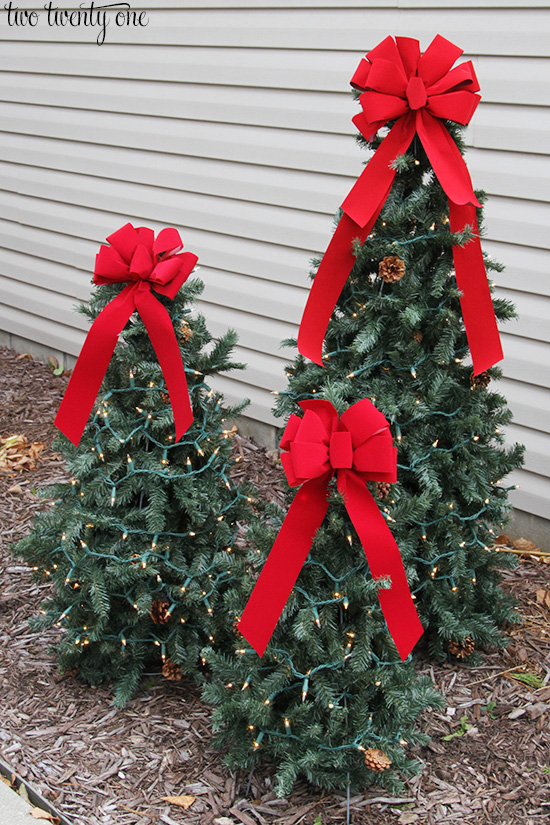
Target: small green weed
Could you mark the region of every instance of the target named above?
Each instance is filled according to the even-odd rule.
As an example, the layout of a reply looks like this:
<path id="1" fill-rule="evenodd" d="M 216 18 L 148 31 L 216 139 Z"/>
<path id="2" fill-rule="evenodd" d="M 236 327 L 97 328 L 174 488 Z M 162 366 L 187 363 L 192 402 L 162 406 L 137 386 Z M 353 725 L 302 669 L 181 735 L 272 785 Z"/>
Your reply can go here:
<path id="1" fill-rule="evenodd" d="M 456 737 L 461 737 L 470 730 L 471 726 L 466 715 L 463 715 L 460 720 L 460 727 L 455 731 L 443 737 L 443 741 L 449 741 Z"/>
<path id="2" fill-rule="evenodd" d="M 498 719 L 494 711 L 496 707 L 496 703 L 493 699 L 487 703 L 487 705 L 482 705 L 481 709 L 486 712 L 490 719 L 494 720 Z"/>

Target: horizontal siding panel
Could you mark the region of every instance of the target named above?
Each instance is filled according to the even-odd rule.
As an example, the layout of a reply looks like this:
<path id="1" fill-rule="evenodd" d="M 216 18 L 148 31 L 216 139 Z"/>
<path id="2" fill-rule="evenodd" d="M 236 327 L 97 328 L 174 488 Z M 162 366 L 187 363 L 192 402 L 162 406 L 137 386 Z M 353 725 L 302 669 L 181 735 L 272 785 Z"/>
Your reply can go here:
<path id="1" fill-rule="evenodd" d="M 206 120 L 214 119 L 218 110 L 230 122 L 238 122 L 243 115 L 260 120 L 259 112 L 271 122 L 277 99 L 269 100 L 273 92 L 290 91 L 301 92 L 303 96 L 288 96 L 289 117 L 309 122 L 304 128 L 316 128 L 307 114 L 314 111 L 316 121 L 341 118 L 350 119 L 358 107 L 349 91 L 349 81 L 364 51 L 360 48 L 355 54 L 339 51 L 306 51 L 283 49 L 200 49 L 150 45 L 145 51 L 140 45 L 109 46 L 109 50 L 84 50 L 76 44 L 4 43 L 0 56 L 0 69 L 4 74 L 0 99 L 33 102 L 38 88 L 44 96 L 37 101 L 43 104 L 81 107 L 82 100 L 74 102 L 77 89 L 86 98 L 86 108 L 109 110 L 119 101 L 118 111 L 143 111 L 147 99 L 147 112 L 171 116 L 165 109 L 171 105 L 181 110 L 180 96 L 187 101 L 187 111 L 203 112 Z M 550 104 L 550 82 L 544 58 L 501 56 L 465 55 L 462 59 L 473 57 L 482 93 L 481 109 L 489 103 L 542 106 Z M 232 96 L 243 94 L 237 108 L 227 105 Z M 328 104 L 324 120 L 318 103 L 322 98 Z M 11 89 L 13 83 L 20 92 L 18 98 Z M 197 88 L 205 97 L 198 100 Z M 134 92 L 141 81 L 140 94 Z M 50 59 L 55 48 L 55 63 Z"/>
<path id="2" fill-rule="evenodd" d="M 77 118 L 71 110 L 43 106 L 37 114 L 36 107 L 20 104 L 0 103 L 0 121 L 3 131 L 119 147 L 222 160 L 298 169 L 308 171 L 357 176 L 361 171 L 364 154 L 358 148 L 354 152 L 354 141 L 347 136 L 287 130 L 266 129 L 226 124 L 221 129 L 219 124 L 111 113 L 79 112 Z"/>
<path id="3" fill-rule="evenodd" d="M 508 330 L 500 332 L 505 358 L 502 363 L 505 376 L 518 381 L 522 381 L 550 389 L 550 345 L 508 334 Z"/>
<path id="4" fill-rule="evenodd" d="M 509 335 L 517 335 L 535 341 L 550 343 L 550 297 L 539 296 L 512 290 L 497 289 L 497 296 L 510 300 L 516 307 L 519 317 L 506 323 L 504 327 Z"/>
<path id="5" fill-rule="evenodd" d="M 516 421 L 521 422 L 523 426 L 546 433 L 550 431 L 550 390 L 519 381 L 504 378 L 494 384 L 494 389 L 505 397 Z"/>
<path id="6" fill-rule="evenodd" d="M 440 9 L 435 26 L 433 8 L 409 9 L 352 9 L 318 8 L 313 26 L 311 10 L 302 8 L 258 9 L 229 9 L 157 10 L 149 12 L 149 26 L 139 29 L 109 25 L 107 32 L 106 44 L 124 43 L 161 44 L 194 47 L 274 48 L 319 49 L 350 51 L 370 49 L 390 33 L 420 38 L 423 49 L 439 31 L 474 54 L 507 54 L 522 56 L 548 56 L 550 52 L 550 20 L 544 9 L 528 9 L 502 8 L 496 16 L 490 9 L 475 7 L 466 14 L 459 8 Z M 45 22 L 25 31 L 25 41 L 30 42 L 54 42 L 93 43 L 98 29 L 48 27 Z M 14 27 L 4 27 L 4 37 L 7 42 L 21 39 L 21 33 Z"/>
<path id="7" fill-rule="evenodd" d="M 281 362 L 277 370 L 269 376 L 270 389 L 280 389 L 284 378 L 283 367 L 296 355 L 296 350 L 280 347 L 281 341 L 290 337 L 296 337 L 297 330 L 295 326 L 264 316 L 260 316 L 221 306 L 201 300 L 198 304 L 199 309 L 206 316 L 208 329 L 217 337 L 225 332 L 230 328 L 235 330 L 238 334 L 240 344 L 244 347 L 251 350 L 255 349 L 281 358 Z"/>
<path id="8" fill-rule="evenodd" d="M 466 160 L 475 188 L 483 189 L 490 195 L 496 195 L 545 202 L 550 190 L 550 156 L 522 154 L 519 158 L 518 153 L 501 151 L 473 149 L 467 153 Z"/>
<path id="9" fill-rule="evenodd" d="M 510 491 L 509 498 L 513 506 L 519 509 L 546 519 L 550 519 L 550 479 L 544 476 L 534 474 L 519 470 L 511 474 L 508 478 L 511 484 L 519 484 L 519 489 Z"/>
<path id="10" fill-rule="evenodd" d="M 224 65 L 224 75 L 203 80 L 197 73 L 198 64 L 188 64 L 186 74 L 182 70 L 177 85 L 165 76 L 166 54 L 159 50 L 158 60 L 161 66 L 142 78 L 120 79 L 116 77 L 80 77 L 51 74 L 40 76 L 39 67 L 44 65 L 44 59 L 31 61 L 26 73 L 3 70 L 0 97 L 3 101 L 81 109 L 85 100 L 87 110 L 123 112 L 229 123 L 243 123 L 286 128 L 342 132 L 351 129 L 349 121 L 359 106 L 352 96 L 349 81 L 360 57 L 345 56 L 345 66 L 342 53 L 323 55 L 323 70 L 327 75 L 331 65 L 331 81 L 320 86 L 318 71 L 320 61 L 317 52 L 309 57 L 310 66 L 298 65 L 291 75 L 292 83 L 286 83 L 280 72 L 281 57 L 278 51 L 272 52 L 272 66 L 262 66 L 263 52 L 252 52 L 248 59 L 258 54 L 258 62 L 244 78 L 242 66 Z M 550 83 L 544 58 L 476 58 L 476 72 L 481 86 L 482 106 L 489 103 L 550 106 Z M 38 73 L 29 73 L 32 65 Z M 220 93 L 220 82 L 224 87 Z"/>
<path id="11" fill-rule="evenodd" d="M 120 181 L 106 193 L 104 182 L 98 178 L 74 175 L 35 168 L 19 167 L 14 175 L 13 165 L 0 162 L 0 186 L 9 192 L 20 192 L 25 195 L 103 210 L 107 206 L 120 214 L 131 214 L 134 209 L 145 207 L 150 218 L 159 223 L 193 226 L 199 228 L 208 227 L 223 234 L 234 235 L 303 249 L 318 250 L 327 245 L 327 232 L 330 228 L 331 218 L 313 213 L 223 198 L 213 198 L 199 194 L 137 185 Z"/>
<path id="12" fill-rule="evenodd" d="M 190 77 L 190 82 L 178 84 L 164 82 L 86 78 L 40 76 L 6 72 L 1 75 L 0 100 L 13 103 L 93 111 L 137 114 L 208 122 L 241 124 L 324 132 L 354 133 L 351 117 L 360 109 L 345 85 L 339 94 L 317 91 L 313 94 L 297 90 L 270 89 L 268 93 L 263 89 L 226 86 L 221 93 L 218 85 L 199 84 Z"/>
<path id="13" fill-rule="evenodd" d="M 548 468 L 550 465 L 550 438 L 544 433 L 514 424 L 510 424 L 506 429 L 506 435 L 509 443 L 517 443 L 524 444 L 526 449 L 525 455 L 524 470 L 544 476 L 548 473 Z"/>
<path id="14" fill-rule="evenodd" d="M 499 243 L 492 240 L 484 239 L 483 246 L 487 253 L 505 266 L 504 271 L 491 273 L 491 280 L 497 285 L 509 289 L 524 291 L 546 296 L 550 296 L 550 279 L 548 275 L 548 253 L 544 250 L 533 248 L 528 248 L 504 242 Z"/>
<path id="15" fill-rule="evenodd" d="M 524 57 L 512 57 L 508 56 L 475 57 L 475 68 L 481 89 L 482 102 L 540 106 L 550 106 L 550 78 L 546 59 L 532 56 Z"/>
<path id="16" fill-rule="evenodd" d="M 243 381 L 248 384 L 264 390 L 270 394 L 273 386 L 269 376 L 280 374 L 285 362 L 276 355 L 272 355 L 269 353 L 259 352 L 254 349 L 245 348 L 239 344 L 234 348 L 234 356 L 237 361 L 245 363 L 247 366 L 246 370 L 243 374 Z"/>
<path id="17" fill-rule="evenodd" d="M 38 341 L 42 344 L 56 350 L 73 355 L 78 355 L 84 339 L 83 333 L 70 326 L 62 325 L 40 314 L 34 315 L 14 307 L 6 305 L 0 302 L 0 329 L 25 339 L 33 341 Z"/>
<path id="18" fill-rule="evenodd" d="M 82 316 L 74 312 L 74 300 L 70 297 L 60 294 L 52 293 L 48 287 L 39 287 L 33 284 L 0 275 L 0 294 L 2 303 L 6 306 L 15 307 L 27 313 L 38 316 L 47 315 L 48 319 L 63 325 L 67 325 L 67 319 L 74 315 L 74 323 L 70 326 L 83 331 L 88 329 L 90 323 Z"/>
<path id="19" fill-rule="evenodd" d="M 541 106 L 515 106 L 496 104 L 481 104 L 476 112 L 468 131 L 468 139 L 474 147 L 498 150 L 517 151 L 523 154 L 531 153 L 548 154 L 548 134 L 550 130 L 550 108 Z"/>
<path id="20" fill-rule="evenodd" d="M 97 78 L 126 78 L 137 81 L 168 81 L 181 83 L 211 84 L 217 87 L 228 85 L 244 88 L 321 90 L 325 92 L 342 92 L 349 88 L 349 80 L 363 54 L 362 48 L 354 56 L 344 52 L 291 50 L 281 47 L 274 49 L 197 48 L 184 48 L 165 45 L 143 48 L 139 45 L 109 46 L 108 50 L 96 49 L 83 50 L 80 45 L 68 43 L 40 44 L 3 42 L 0 54 L 0 70 L 25 73 Z M 220 103 L 223 98 L 223 91 L 219 91 Z M 55 63 L 51 58 L 55 48 Z"/>
<path id="21" fill-rule="evenodd" d="M 32 166 L 79 175 L 90 175 L 106 181 L 104 189 L 121 181 L 203 194 L 310 211 L 334 213 L 353 183 L 353 178 L 305 171 L 215 160 L 156 152 L 134 150 L 130 153 L 122 148 L 104 146 L 0 132 L 0 156 L 4 161 L 21 166 Z M 18 175 L 16 168 L 11 174 Z"/>
<path id="22" fill-rule="evenodd" d="M 486 205 L 485 214 L 487 237 L 493 240 L 544 249 L 550 249 L 550 234 L 548 230 L 550 223 L 550 203 L 537 202 L 515 199 L 493 195 Z"/>
<path id="23" fill-rule="evenodd" d="M 156 224 L 145 215 L 111 213 L 15 195 L 0 191 L 0 211 L 17 218 L 21 225 L 7 220 L 1 224 L 4 244 L 8 249 L 23 250 L 31 255 L 35 239 L 43 246 L 48 246 L 51 251 L 49 255 L 56 260 L 63 259 L 85 271 L 90 279 L 99 244 L 117 227 L 129 221 L 139 226 L 143 222 L 158 232 L 164 224 Z M 220 270 L 229 270 L 278 282 L 308 287 L 310 282 L 307 275 L 309 256 L 305 251 L 218 234 L 197 229 L 182 226 L 172 219 L 169 224 L 178 228 L 187 249 L 199 255 L 199 263 Z M 70 235 L 90 240 L 93 244 L 86 249 L 72 242 Z M 61 226 L 64 231 L 62 244 L 57 238 Z M 35 228 L 46 231 L 35 238 Z"/>
<path id="24" fill-rule="evenodd" d="M 246 398 L 251 402 L 244 412 L 246 416 L 258 421 L 275 426 L 281 426 L 281 422 L 274 417 L 271 411 L 274 403 L 274 396 L 266 391 L 241 381 L 236 372 L 233 378 L 222 375 L 209 376 L 208 382 L 210 386 L 223 394 L 228 404 L 238 403 Z"/>
<path id="25" fill-rule="evenodd" d="M 204 300 L 212 304 L 218 304 L 221 309 L 232 308 L 254 314 L 259 325 L 262 317 L 268 316 L 286 323 L 287 334 L 292 334 L 293 324 L 298 325 L 307 294 L 305 290 L 261 279 L 248 277 L 241 274 L 223 271 L 215 271 L 201 267 L 200 276 L 206 283 Z"/>
<path id="26" fill-rule="evenodd" d="M 84 273 L 73 267 L 34 257 L 27 251 L 12 251 L 4 243 L 2 237 L 2 275 L 11 279 L 43 288 L 46 283 L 52 295 L 51 299 L 52 303 L 62 296 L 67 296 L 73 300 L 88 300 L 90 291 L 91 272 Z M 66 316 L 65 323 L 70 323 L 71 319 Z"/>

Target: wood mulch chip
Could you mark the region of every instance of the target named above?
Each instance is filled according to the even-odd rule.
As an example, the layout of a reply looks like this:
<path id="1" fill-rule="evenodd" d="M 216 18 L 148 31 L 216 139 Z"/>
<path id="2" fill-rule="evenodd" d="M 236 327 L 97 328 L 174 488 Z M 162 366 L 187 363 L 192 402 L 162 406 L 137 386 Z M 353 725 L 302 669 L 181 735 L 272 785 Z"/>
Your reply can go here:
<path id="1" fill-rule="evenodd" d="M 37 509 L 48 505 L 38 498 L 36 490 L 64 476 L 64 464 L 52 451 L 53 419 L 66 385 L 65 378 L 54 376 L 51 368 L 0 347 L 0 437 L 23 434 L 29 442 L 45 442 L 34 469 L 0 477 L 0 685 L 3 706 L 0 712 L 0 756 L 69 819 L 80 825 L 170 825 L 199 823 L 221 825 L 308 825 L 346 822 L 348 806 L 352 825 L 422 825 L 459 822 L 472 824 L 531 825 L 550 821 L 550 736 L 548 723 L 550 700 L 550 598 L 544 599 L 550 585 L 549 557 L 521 556 L 518 568 L 504 576 L 505 584 L 517 597 L 524 620 L 522 627 L 513 630 L 507 651 L 485 654 L 483 666 L 419 664 L 446 698 L 447 709 L 423 715 L 421 726 L 432 736 L 429 746 L 416 751 L 425 764 L 422 776 L 409 782 L 400 798 L 374 787 L 347 800 L 345 794 L 325 792 L 300 781 L 289 799 L 276 798 L 267 768 L 249 775 L 228 773 L 219 754 L 210 748 L 209 707 L 201 702 L 198 689 L 188 682 L 171 683 L 156 674 L 147 675 L 137 696 L 123 711 L 112 707 L 109 686 L 90 688 L 73 677 L 60 678 L 50 647 L 56 641 L 57 628 L 33 633 L 27 624 L 49 587 L 35 583 L 27 567 L 10 556 L 9 544 L 25 534 Z M 280 471 L 274 455 L 237 434 L 234 447 L 241 460 L 234 473 L 256 483 L 264 494 L 281 501 Z M 184 797 L 179 806 L 162 797 Z"/>

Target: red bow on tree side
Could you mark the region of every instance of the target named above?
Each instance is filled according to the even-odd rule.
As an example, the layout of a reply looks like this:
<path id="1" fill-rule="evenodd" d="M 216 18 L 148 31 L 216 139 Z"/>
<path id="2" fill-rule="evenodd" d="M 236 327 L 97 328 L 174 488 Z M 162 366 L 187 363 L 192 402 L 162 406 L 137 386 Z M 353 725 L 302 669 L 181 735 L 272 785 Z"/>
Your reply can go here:
<path id="1" fill-rule="evenodd" d="M 474 193 L 469 173 L 463 158 L 444 124 L 446 119 L 465 125 L 469 122 L 480 100 L 478 83 L 471 61 L 450 68 L 463 51 L 438 34 L 423 55 L 416 39 L 388 36 L 362 60 L 351 81 L 354 87 L 363 91 L 359 98 L 363 111 L 352 119 L 366 140 L 371 140 L 378 129 L 391 120 L 396 121 L 342 204 L 343 215 L 319 267 L 303 314 L 298 340 L 299 352 L 322 365 L 322 344 L 333 309 L 355 261 L 351 244 L 356 237 L 362 243 L 366 240 L 390 192 L 396 173 L 393 165 L 396 157 L 406 152 L 416 134 L 420 139 L 436 175 L 448 198 L 451 232 L 458 233 L 470 226 L 475 236 L 463 246 L 454 245 L 453 250 L 457 284 L 462 293 L 461 307 L 475 373 L 482 372 L 503 358 L 479 237 L 476 208 L 480 205 Z"/>
<path id="2" fill-rule="evenodd" d="M 164 228 L 155 239 L 153 230 L 145 227 L 135 229 L 129 222 L 107 238 L 111 246 L 101 246 L 97 255 L 93 279 L 95 285 L 130 282 L 98 315 L 88 333 L 55 420 L 56 425 L 76 446 L 80 439 L 111 358 L 120 333 L 134 311 L 138 311 L 143 320 L 162 368 L 174 415 L 176 439 L 181 437 L 193 422 L 193 417 L 181 355 L 169 314 L 163 305 L 154 297 L 152 290 L 172 300 L 195 266 L 199 257 L 189 252 L 178 254 L 183 245 L 177 229 Z"/>
<path id="3" fill-rule="evenodd" d="M 347 511 L 358 534 L 374 579 L 390 578 L 391 588 L 379 590 L 379 599 L 388 627 L 402 660 L 406 658 L 423 632 L 409 589 L 399 550 L 383 516 L 364 483 L 369 480 L 392 482 L 396 480 L 396 452 L 386 419 L 367 398 L 351 406 L 340 418 L 332 404 L 325 400 L 310 400 L 299 403 L 305 413 L 303 418 L 291 415 L 281 442 L 281 459 L 290 486 L 300 486 L 239 622 L 239 630 L 259 654 L 263 654 L 310 549 L 314 536 L 328 509 L 327 495 L 329 483 L 336 473 L 338 491 L 343 495 Z"/>

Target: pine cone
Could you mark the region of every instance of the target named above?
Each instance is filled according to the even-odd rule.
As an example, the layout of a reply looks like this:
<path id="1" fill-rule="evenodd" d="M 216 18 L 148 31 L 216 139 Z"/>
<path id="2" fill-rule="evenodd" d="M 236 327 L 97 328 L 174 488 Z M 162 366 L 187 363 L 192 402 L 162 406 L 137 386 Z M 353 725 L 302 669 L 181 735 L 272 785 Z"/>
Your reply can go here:
<path id="1" fill-rule="evenodd" d="M 238 619 L 235 619 L 232 625 L 234 635 L 239 639 L 244 639 L 244 638 L 241 633 L 238 626 L 240 619 L 241 618 L 236 618 Z"/>
<path id="2" fill-rule="evenodd" d="M 489 384 L 491 379 L 489 374 L 486 370 L 477 375 L 472 372 L 470 379 L 471 387 L 481 387 L 486 388 Z"/>
<path id="3" fill-rule="evenodd" d="M 391 484 L 386 482 L 377 482 L 376 487 L 377 494 L 379 498 L 383 499 L 387 498 L 391 490 Z"/>
<path id="4" fill-rule="evenodd" d="M 449 641 L 449 652 L 458 659 L 465 659 L 473 653 L 475 646 L 473 639 L 470 637 L 466 637 L 464 642 L 456 642 L 452 640 Z"/>
<path id="5" fill-rule="evenodd" d="M 391 759 L 387 755 L 383 750 L 368 748 L 365 752 L 364 760 L 367 767 L 374 772 L 382 772 L 389 769 L 392 763 Z"/>
<path id="6" fill-rule="evenodd" d="M 403 260 L 396 256 L 387 256 L 379 263 L 379 276 L 387 283 L 394 283 L 402 279 L 405 273 L 405 264 Z"/>
<path id="7" fill-rule="evenodd" d="M 160 396 L 163 402 L 167 404 L 170 402 L 170 398 L 168 393 L 164 391 L 160 391 Z"/>
<path id="8" fill-rule="evenodd" d="M 183 676 L 181 669 L 174 663 L 171 660 L 167 659 L 162 669 L 162 673 L 165 678 L 170 681 L 180 681 Z"/>
<path id="9" fill-rule="evenodd" d="M 179 336 L 182 341 L 187 342 L 193 334 L 192 330 L 188 323 L 183 319 L 180 324 L 179 332 Z"/>
<path id="10" fill-rule="evenodd" d="M 169 610 L 170 606 L 169 602 L 162 600 L 153 601 L 150 614 L 152 619 L 155 624 L 160 625 L 167 624 L 170 618 Z"/>
<path id="11" fill-rule="evenodd" d="M 419 330 L 415 330 L 413 333 L 413 338 L 416 343 L 421 343 L 423 339 L 423 333 Z"/>

